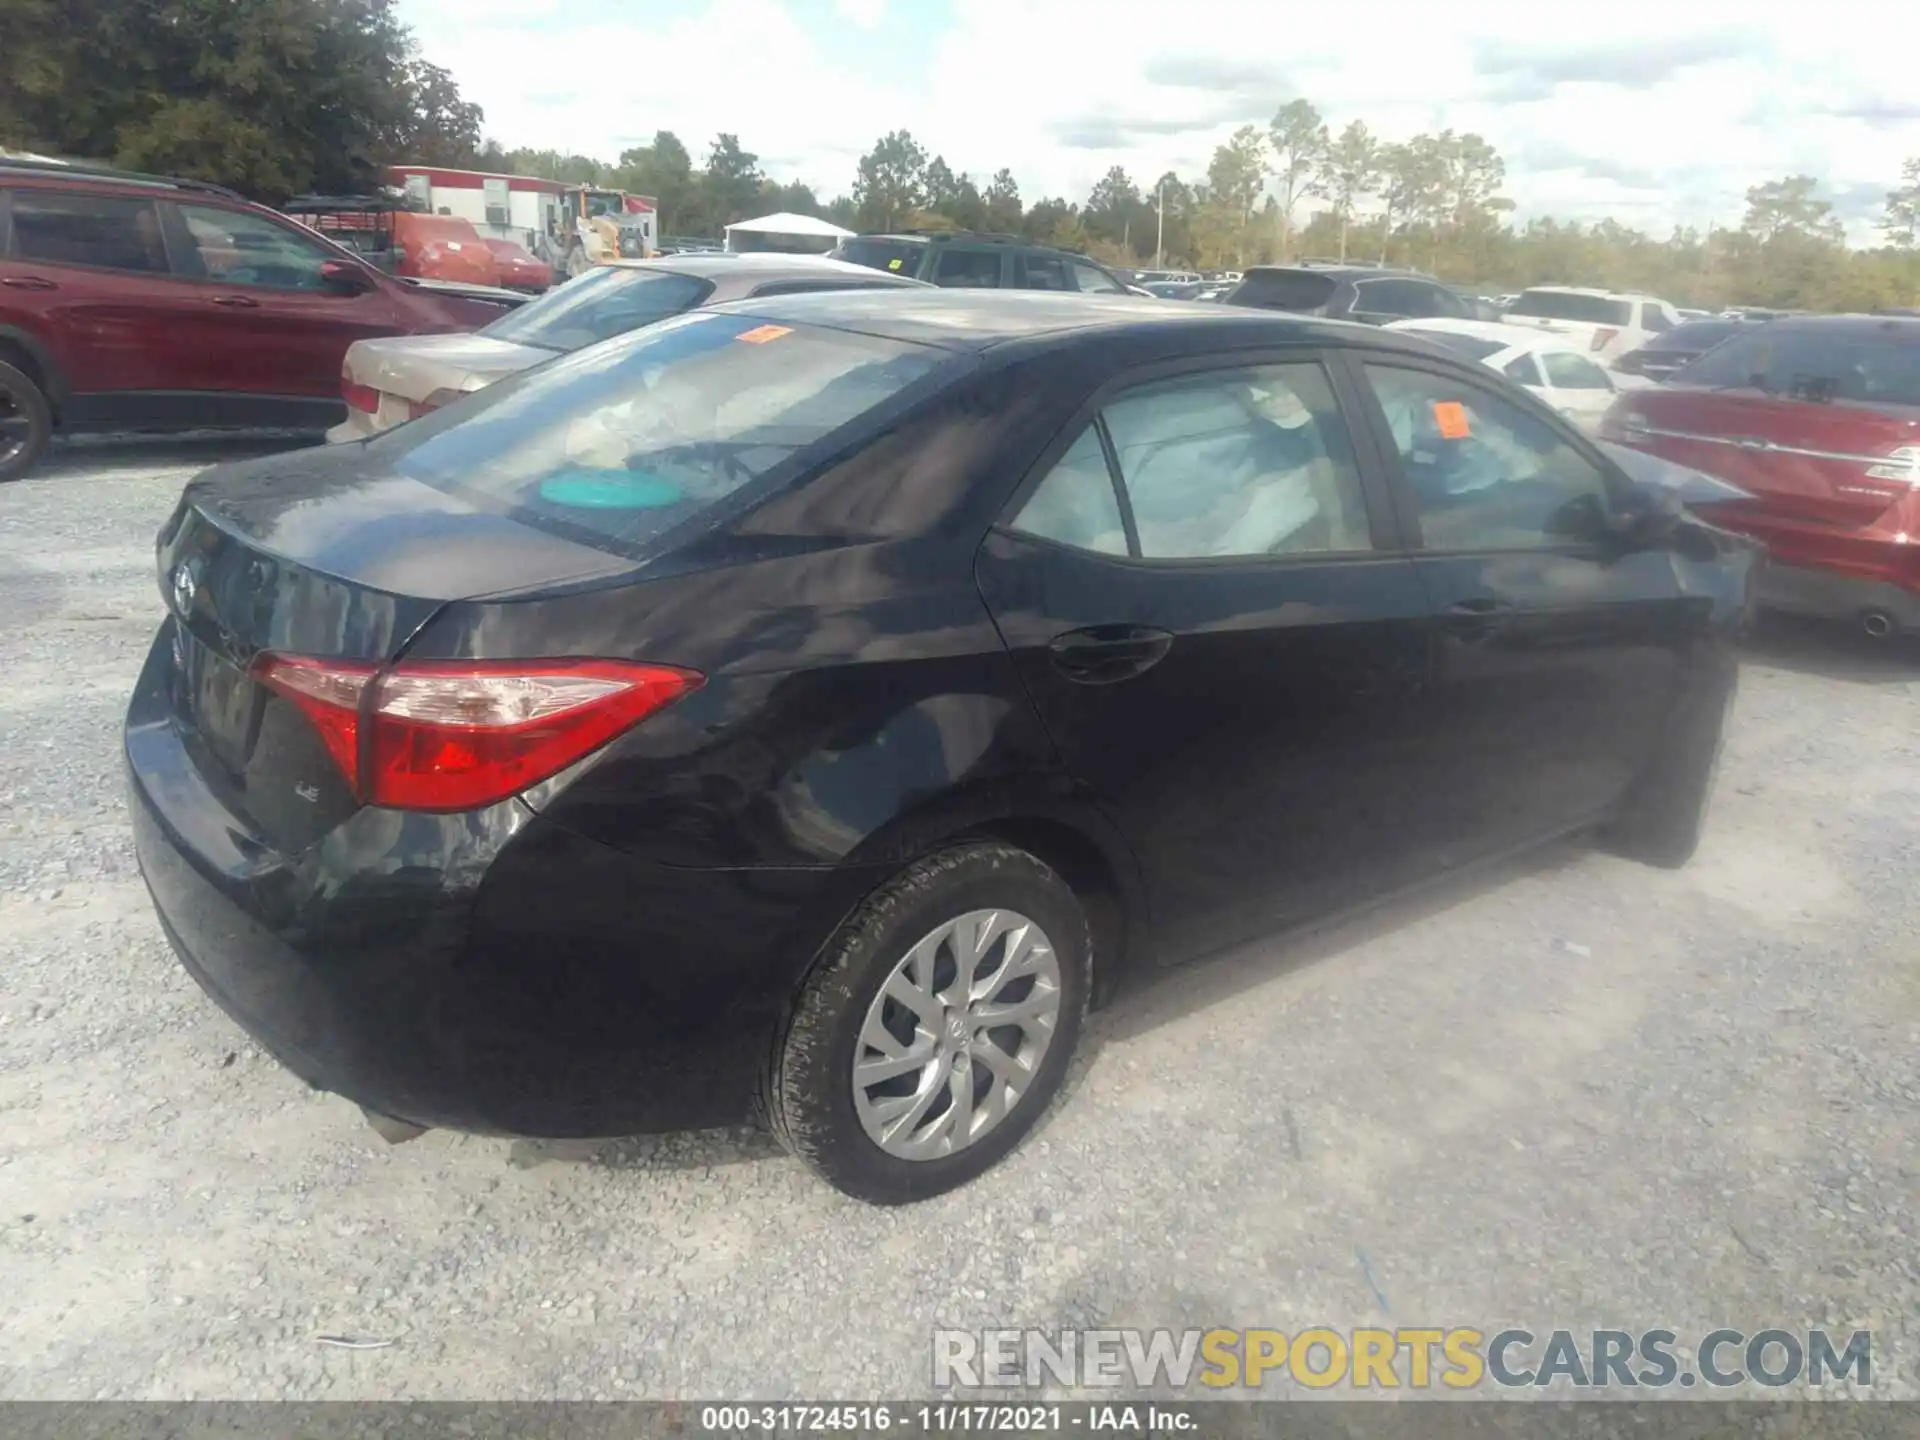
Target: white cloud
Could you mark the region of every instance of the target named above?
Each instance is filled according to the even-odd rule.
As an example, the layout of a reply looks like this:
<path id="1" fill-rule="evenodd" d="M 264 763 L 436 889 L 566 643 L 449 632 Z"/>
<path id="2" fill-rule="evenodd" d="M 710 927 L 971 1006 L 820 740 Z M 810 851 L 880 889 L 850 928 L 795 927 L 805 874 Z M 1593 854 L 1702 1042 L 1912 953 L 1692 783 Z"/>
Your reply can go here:
<path id="1" fill-rule="evenodd" d="M 876 28 L 886 16 L 886 0 L 835 0 L 834 8 L 837 15 L 850 23 L 865 29 Z"/>
<path id="2" fill-rule="evenodd" d="M 691 19 L 579 18 L 569 5 L 495 6 L 492 0 L 411 0 L 408 9 L 430 58 L 452 69 L 466 94 L 486 107 L 489 132 L 504 142 L 613 154 L 660 128 L 676 130 L 698 157 L 715 132 L 732 131 L 780 178 L 803 178 L 826 196 L 850 189 L 857 157 L 883 132 L 899 127 L 977 178 L 1008 165 L 1029 199 L 1052 193 L 1080 199 L 1109 165 L 1122 164 L 1143 184 L 1170 167 L 1195 175 L 1237 123 L 1263 123 L 1282 99 L 1309 97 L 1336 128 L 1357 117 L 1387 139 L 1446 127 L 1483 134 L 1504 154 L 1520 215 L 1611 216 L 1656 232 L 1675 222 L 1737 221 L 1746 186 L 1794 170 L 1814 174 L 1856 214 L 1868 214 L 1920 142 L 1909 55 L 1878 6 L 1764 7 L 1724 0 L 1618 0 L 1572 24 L 1568 10 L 1527 0 L 1459 0 L 1443 9 L 1346 4 L 1287 10 L 1264 0 L 1183 0 L 1174 26 L 1165 14 L 1082 0 L 958 0 L 926 66 L 874 64 L 874 30 L 839 48 L 830 27 L 811 33 L 780 0 L 714 0 Z M 878 23 L 885 0 L 835 0 L 848 23 Z"/>

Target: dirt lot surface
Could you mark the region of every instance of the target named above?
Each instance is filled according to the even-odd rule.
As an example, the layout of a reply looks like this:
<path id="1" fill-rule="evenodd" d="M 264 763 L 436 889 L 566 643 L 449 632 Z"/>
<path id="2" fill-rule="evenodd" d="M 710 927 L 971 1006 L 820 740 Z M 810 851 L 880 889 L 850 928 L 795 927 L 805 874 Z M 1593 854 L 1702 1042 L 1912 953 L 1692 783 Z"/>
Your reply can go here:
<path id="1" fill-rule="evenodd" d="M 150 542 L 185 478 L 232 447 L 119 444 L 71 451 L 0 494 L 0 1398 L 910 1396 L 931 1387 L 930 1327 L 1448 1325 L 1647 1329 L 1871 1327 L 1877 1397 L 1920 1393 L 1920 660 L 1823 631 L 1771 628 L 1750 652 L 1706 845 L 1689 869 L 1660 873 L 1570 846 L 1304 941 L 1254 946 L 1182 974 L 1098 1017 L 1069 1093 L 1025 1149 L 972 1188 L 910 1209 L 880 1212 L 840 1199 L 752 1131 L 565 1147 L 436 1133 L 389 1149 L 345 1102 L 305 1090 L 207 1001 L 173 961 L 147 905 L 125 825 L 117 734 L 124 701 L 160 614 Z M 334 1349 L 321 1335 L 392 1342 L 379 1350 Z"/>

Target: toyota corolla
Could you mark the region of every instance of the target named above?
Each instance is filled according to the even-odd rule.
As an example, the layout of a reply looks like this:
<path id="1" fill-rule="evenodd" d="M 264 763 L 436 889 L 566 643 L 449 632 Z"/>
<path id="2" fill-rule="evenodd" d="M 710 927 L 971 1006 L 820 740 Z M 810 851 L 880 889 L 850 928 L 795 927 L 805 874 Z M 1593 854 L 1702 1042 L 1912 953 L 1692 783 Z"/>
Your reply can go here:
<path id="1" fill-rule="evenodd" d="M 1089 1005 L 1158 970 L 1574 830 L 1661 865 L 1684 862 L 1698 840 L 1733 677 L 1726 640 L 1745 616 L 1750 549 L 1627 472 L 1532 397 L 1412 336 L 1283 315 L 1034 293 L 931 291 L 766 298 L 679 317 L 552 361 L 370 441 L 217 468 L 190 486 L 157 541 L 165 617 L 132 699 L 124 733 L 139 858 L 168 936 L 198 983 L 299 1075 L 362 1105 L 391 1136 L 425 1127 L 584 1138 L 740 1121 L 756 1113 L 831 1183 L 872 1202 L 910 1201 L 969 1181 L 1015 1147 L 1059 1088 Z"/>

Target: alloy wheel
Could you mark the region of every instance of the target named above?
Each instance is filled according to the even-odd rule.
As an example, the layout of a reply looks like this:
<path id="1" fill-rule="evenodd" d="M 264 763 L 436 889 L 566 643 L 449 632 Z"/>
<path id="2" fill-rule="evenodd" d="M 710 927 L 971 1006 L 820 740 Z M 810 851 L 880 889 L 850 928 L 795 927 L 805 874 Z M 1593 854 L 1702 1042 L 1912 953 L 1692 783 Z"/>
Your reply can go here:
<path id="1" fill-rule="evenodd" d="M 970 911 L 949 920 L 914 945 L 893 968 L 867 1011 L 855 1050 L 852 1079 L 856 1111 L 867 1136 L 887 1154 L 907 1160 L 931 1160 L 963 1150 L 999 1126 L 1027 1094 L 1055 1035 L 1061 1008 L 1061 970 L 1052 945 L 1039 924 L 1012 910 Z"/>

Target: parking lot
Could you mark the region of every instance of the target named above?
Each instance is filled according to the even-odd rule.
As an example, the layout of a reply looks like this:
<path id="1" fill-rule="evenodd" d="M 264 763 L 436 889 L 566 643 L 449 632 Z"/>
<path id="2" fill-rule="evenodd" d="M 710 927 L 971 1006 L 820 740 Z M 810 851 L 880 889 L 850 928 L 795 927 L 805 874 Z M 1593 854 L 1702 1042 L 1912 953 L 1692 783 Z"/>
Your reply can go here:
<path id="1" fill-rule="evenodd" d="M 1920 719 L 1920 657 L 1821 629 L 1771 624 L 1751 647 L 1706 842 L 1692 866 L 1670 874 L 1568 846 L 1306 938 L 1250 947 L 1179 974 L 1097 1017 L 1066 1097 L 1024 1149 L 971 1187 L 910 1209 L 876 1210 L 842 1199 L 753 1131 L 561 1146 L 435 1133 L 390 1149 L 339 1099 L 311 1092 L 250 1044 L 174 964 L 147 904 L 124 820 L 117 735 L 124 701 L 159 616 L 151 538 L 191 473 L 250 446 L 192 440 L 70 447 L 0 495 L 0 1398 L 453 1398 L 925 1394 L 931 1385 L 931 1327 L 1397 1325 L 1552 1328 L 1871 1328 L 1876 1396 L 1920 1397 Z"/>

